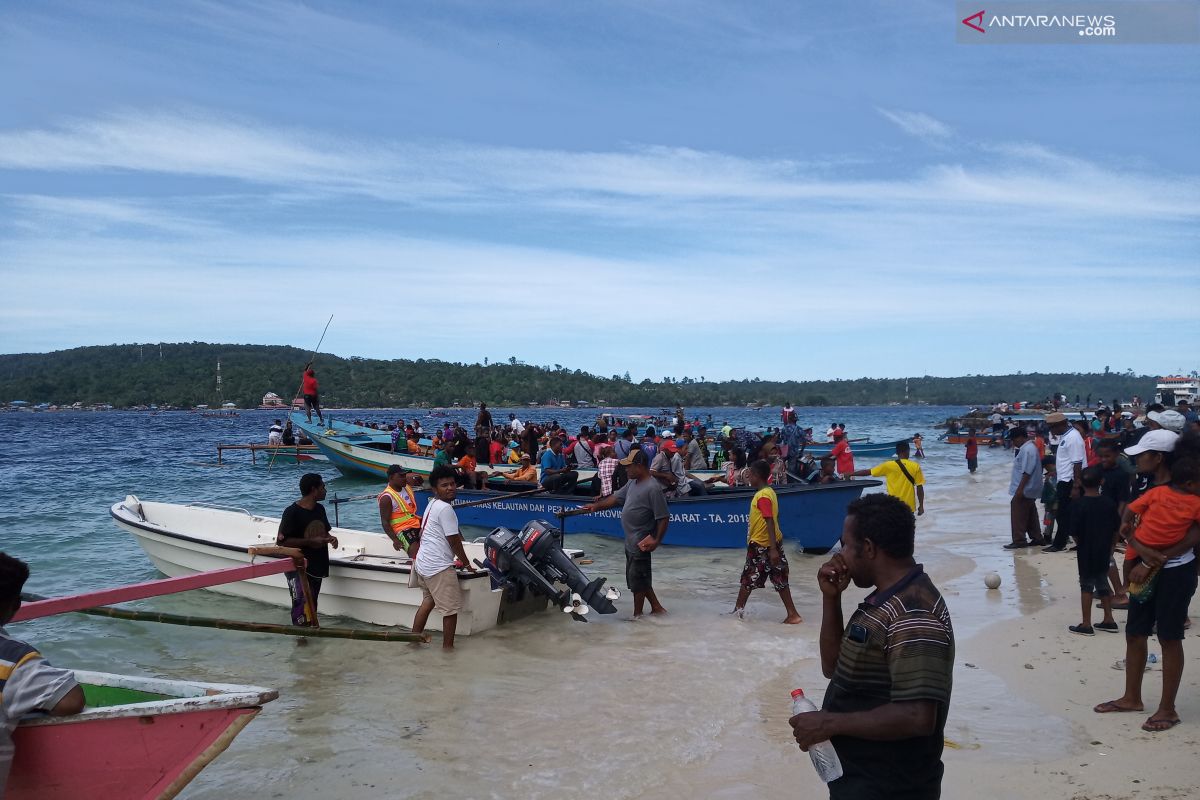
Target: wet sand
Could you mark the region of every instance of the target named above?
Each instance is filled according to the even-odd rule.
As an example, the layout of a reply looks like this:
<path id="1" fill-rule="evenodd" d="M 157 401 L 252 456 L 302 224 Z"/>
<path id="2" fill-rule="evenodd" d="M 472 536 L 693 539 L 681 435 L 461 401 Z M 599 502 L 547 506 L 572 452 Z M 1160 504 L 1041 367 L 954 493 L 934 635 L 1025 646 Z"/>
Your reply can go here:
<path id="1" fill-rule="evenodd" d="M 197 663 L 222 664 L 242 681 L 278 686 L 282 696 L 187 790 L 186 797 L 482 797 L 718 798 L 821 797 L 826 791 L 788 734 L 789 691 L 797 685 L 819 700 L 826 685 L 816 657 L 820 602 L 813 575 L 824 558 L 791 554 L 793 591 L 805 624 L 782 626 L 783 608 L 770 592 L 754 592 L 745 621 L 722 614 L 732 608 L 740 566 L 740 551 L 667 550 L 655 555 L 656 582 L 669 616 L 628 622 L 628 598 L 622 598 L 620 614 L 581 624 L 549 614 L 462 640 L 456 653 L 406 645 L 263 639 L 256 652 L 243 654 L 245 639 L 216 630 L 156 658 L 173 657 L 180 675 L 194 670 Z M 1143 733 L 1139 726 L 1147 715 L 1096 715 L 1091 707 L 1121 694 L 1124 675 L 1110 667 L 1123 656 L 1123 636 L 1077 637 L 1066 631 L 1079 615 L 1075 561 L 1068 553 L 1008 552 L 1007 467 L 996 463 L 974 476 L 942 477 L 929 486 L 928 514 L 919 520 L 917 555 L 948 599 L 958 638 L 955 686 L 947 733 L 945 797 L 1108 799 L 1186 798 L 1200 782 L 1200 665 L 1186 668 L 1178 706 L 1184 723 L 1166 734 Z M 623 564 L 619 541 L 577 537 L 597 563 L 588 569 L 621 585 Z M 1147 675 L 1146 702 L 1155 704 L 1162 681 L 1157 668 Z M 982 576 L 995 570 L 1004 580 L 998 591 L 985 590 Z M 848 610 L 866 593 L 852 588 L 844 601 Z"/>

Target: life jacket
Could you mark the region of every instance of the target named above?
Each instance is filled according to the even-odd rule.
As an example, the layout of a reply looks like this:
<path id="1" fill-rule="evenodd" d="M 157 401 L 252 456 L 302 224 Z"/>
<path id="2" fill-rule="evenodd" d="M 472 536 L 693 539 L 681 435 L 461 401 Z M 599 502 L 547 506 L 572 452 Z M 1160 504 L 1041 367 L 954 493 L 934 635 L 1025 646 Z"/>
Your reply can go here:
<path id="1" fill-rule="evenodd" d="M 416 513 L 417 503 L 410 487 L 405 486 L 403 495 L 388 485 L 378 497 L 389 496 L 392 501 L 392 511 L 389 522 L 394 533 L 399 533 L 406 530 L 418 529 L 421 523 L 420 518 Z"/>

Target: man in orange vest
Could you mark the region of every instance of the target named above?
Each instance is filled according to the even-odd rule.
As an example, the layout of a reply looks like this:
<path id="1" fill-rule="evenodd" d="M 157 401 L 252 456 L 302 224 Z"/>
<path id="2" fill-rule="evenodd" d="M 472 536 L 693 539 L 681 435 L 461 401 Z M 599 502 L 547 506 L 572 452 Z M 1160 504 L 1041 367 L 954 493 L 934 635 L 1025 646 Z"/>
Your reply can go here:
<path id="1" fill-rule="evenodd" d="M 395 549 L 405 551 L 410 558 L 415 558 L 418 547 L 421 520 L 417 512 L 417 502 L 408 481 L 408 472 L 402 465 L 392 464 L 387 469 L 388 484 L 378 496 L 379 513 L 384 533 L 392 542 Z"/>

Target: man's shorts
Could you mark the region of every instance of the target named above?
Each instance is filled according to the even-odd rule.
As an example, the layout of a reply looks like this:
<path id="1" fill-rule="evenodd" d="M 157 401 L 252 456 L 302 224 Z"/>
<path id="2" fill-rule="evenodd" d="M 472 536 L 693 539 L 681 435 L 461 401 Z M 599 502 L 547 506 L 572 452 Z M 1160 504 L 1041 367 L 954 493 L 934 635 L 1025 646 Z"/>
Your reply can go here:
<path id="1" fill-rule="evenodd" d="M 627 586 L 631 592 L 640 593 L 652 590 L 652 578 L 651 553 L 640 551 L 636 553 L 630 553 L 627 549 L 626 554 L 626 572 Z"/>
<path id="2" fill-rule="evenodd" d="M 1184 626 L 1190 601 L 1197 587 L 1196 563 L 1189 562 L 1178 566 L 1162 569 L 1156 579 L 1152 596 L 1148 601 L 1140 602 L 1131 596 L 1129 606 L 1126 629 L 1127 637 L 1149 636 L 1156 625 L 1158 641 L 1178 641 L 1184 639 Z"/>
<path id="3" fill-rule="evenodd" d="M 462 609 L 463 601 L 457 573 L 454 567 L 449 567 L 429 577 L 417 573 L 417 583 L 423 591 L 423 597 L 432 598 L 434 602 L 436 610 L 446 616 L 455 615 Z"/>
<path id="4" fill-rule="evenodd" d="M 755 543 L 749 543 L 747 547 L 746 560 L 740 583 L 742 587 L 747 589 L 764 588 L 768 577 L 775 591 L 782 591 L 789 588 L 789 566 L 782 545 L 779 546 L 780 560 L 778 564 L 770 564 L 769 548 Z"/>
<path id="5" fill-rule="evenodd" d="M 1108 597 L 1112 594 L 1109 583 L 1107 570 L 1105 572 L 1086 575 L 1080 575 L 1079 581 L 1081 592 L 1091 594 L 1098 598 Z"/>

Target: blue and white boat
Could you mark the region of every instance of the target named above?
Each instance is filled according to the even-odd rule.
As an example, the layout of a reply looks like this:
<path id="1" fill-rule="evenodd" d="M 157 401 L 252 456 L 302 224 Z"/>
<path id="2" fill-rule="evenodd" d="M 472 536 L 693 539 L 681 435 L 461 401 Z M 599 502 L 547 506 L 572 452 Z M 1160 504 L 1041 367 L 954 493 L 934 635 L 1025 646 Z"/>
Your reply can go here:
<path id="1" fill-rule="evenodd" d="M 898 443 L 910 440 L 895 440 L 887 442 L 850 442 L 850 452 L 856 458 L 887 458 L 895 456 L 895 448 Z M 831 454 L 833 443 L 810 443 L 805 447 L 804 452 L 817 458 Z"/>
<path id="2" fill-rule="evenodd" d="M 492 499 L 491 503 L 455 509 L 461 524 L 487 528 L 502 527 L 519 530 L 528 520 L 542 518 L 564 527 L 567 534 L 585 533 L 623 538 L 620 507 L 560 520 L 559 513 L 576 510 L 593 499 L 587 496 L 538 494 L 500 499 L 504 492 L 458 489 L 456 503 Z M 864 489 L 881 485 L 877 480 L 855 480 L 815 486 L 796 484 L 777 489 L 780 527 L 786 540 L 797 543 L 806 550 L 825 551 L 840 539 L 847 504 L 861 496 Z M 749 506 L 755 492 L 751 489 L 716 489 L 703 496 L 668 499 L 670 521 L 664 545 L 716 548 L 744 548 L 746 544 Z M 422 510 L 429 495 L 421 492 L 418 499 Z"/>

